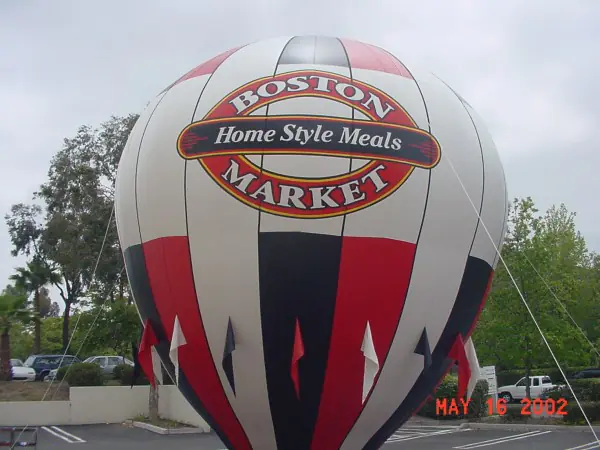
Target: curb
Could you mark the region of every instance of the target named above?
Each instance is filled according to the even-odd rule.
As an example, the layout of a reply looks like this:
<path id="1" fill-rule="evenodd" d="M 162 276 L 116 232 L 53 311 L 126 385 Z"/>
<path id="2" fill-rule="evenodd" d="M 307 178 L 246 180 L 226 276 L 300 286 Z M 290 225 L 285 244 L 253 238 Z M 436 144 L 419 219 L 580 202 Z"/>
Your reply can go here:
<path id="1" fill-rule="evenodd" d="M 563 425 L 525 424 L 499 424 L 485 423 L 469 422 L 461 425 L 460 428 L 462 429 L 466 428 L 484 430 L 499 430 L 522 431 L 526 431 L 549 430 L 554 431 L 577 432 L 589 432 L 591 431 L 589 426 L 571 426 Z M 600 426 L 594 426 L 593 428 L 596 433 L 600 435 Z"/>
<path id="2" fill-rule="evenodd" d="M 136 427 L 140 428 L 159 434 L 164 435 L 187 434 L 200 434 L 205 433 L 202 429 L 193 427 L 187 428 L 179 428 L 169 429 L 146 423 L 137 421 L 131 421 L 131 424 Z"/>

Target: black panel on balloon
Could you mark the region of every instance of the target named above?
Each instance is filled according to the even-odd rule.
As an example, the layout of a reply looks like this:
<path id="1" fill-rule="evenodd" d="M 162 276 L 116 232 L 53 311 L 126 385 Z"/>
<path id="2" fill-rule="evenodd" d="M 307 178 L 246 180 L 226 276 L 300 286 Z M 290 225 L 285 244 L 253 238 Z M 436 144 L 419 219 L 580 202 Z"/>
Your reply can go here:
<path id="1" fill-rule="evenodd" d="M 316 64 L 349 67 L 348 59 L 344 47 L 337 38 L 317 36 L 299 36 L 291 39 L 284 49 L 279 60 L 279 64 Z"/>
<path id="2" fill-rule="evenodd" d="M 341 236 L 293 232 L 259 233 L 259 271 L 263 341 L 268 391 L 277 443 L 279 449 L 309 450 L 317 417 L 324 380 L 333 321 L 341 251 Z M 297 397 L 291 375 L 291 366 L 297 318 L 298 319 L 304 347 L 304 355 L 299 362 L 300 399 Z"/>
<path id="3" fill-rule="evenodd" d="M 138 308 L 143 320 L 148 319 L 151 323 L 158 340 L 165 341 L 166 337 L 158 312 L 156 308 L 146 266 L 144 253 L 142 244 L 129 246 L 124 252 L 124 256 L 129 283 Z"/>
<path id="4" fill-rule="evenodd" d="M 491 266 L 483 260 L 469 255 L 455 303 L 449 317 L 448 321 L 432 354 L 432 364 L 426 372 L 421 373 L 415 384 L 397 410 L 369 441 L 363 449 L 368 450 L 380 449 L 387 439 L 402 423 L 406 422 L 432 391 L 441 377 L 445 374 L 452 363 L 447 356 L 458 334 L 465 336 L 469 331 L 476 317 L 484 298 L 490 277 L 493 271 Z"/>

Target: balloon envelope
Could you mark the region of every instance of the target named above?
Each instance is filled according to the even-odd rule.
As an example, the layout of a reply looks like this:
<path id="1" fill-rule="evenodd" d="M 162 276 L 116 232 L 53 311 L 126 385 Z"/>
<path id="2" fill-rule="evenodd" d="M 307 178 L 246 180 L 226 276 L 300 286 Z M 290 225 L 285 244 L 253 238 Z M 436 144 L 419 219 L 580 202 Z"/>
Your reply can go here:
<path id="1" fill-rule="evenodd" d="M 377 448 L 420 407 L 455 360 L 465 369 L 464 343 L 468 340 L 489 288 L 504 233 L 507 205 L 503 167 L 489 133 L 472 107 L 437 77 L 406 64 L 381 48 L 355 41 L 328 37 L 299 36 L 268 39 L 225 52 L 190 71 L 154 98 L 138 119 L 119 163 L 115 215 L 135 303 L 157 339 L 156 350 L 185 397 L 231 449 L 318 450 Z"/>

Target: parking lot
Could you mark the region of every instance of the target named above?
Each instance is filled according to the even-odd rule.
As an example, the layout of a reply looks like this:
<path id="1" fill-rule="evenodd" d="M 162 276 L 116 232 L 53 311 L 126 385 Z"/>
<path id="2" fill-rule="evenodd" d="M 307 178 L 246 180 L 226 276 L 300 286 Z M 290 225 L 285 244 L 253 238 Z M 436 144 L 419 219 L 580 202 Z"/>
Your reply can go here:
<path id="1" fill-rule="evenodd" d="M 415 425 L 406 424 L 391 437 L 383 448 L 389 450 L 399 449 L 422 450 L 452 449 L 466 450 L 483 448 L 521 450 L 541 449 L 548 450 L 583 450 L 600 449 L 600 445 L 593 443 L 592 433 L 561 431 L 497 431 L 461 429 L 457 426 Z M 86 426 L 40 427 L 36 447 L 29 447 L 41 450 L 62 450 L 81 447 L 91 450 L 132 450 L 136 449 L 161 450 L 171 449 L 184 450 L 221 450 L 225 448 L 214 434 L 162 435 L 126 425 L 96 425 Z M 31 435 L 23 435 L 22 439 L 27 440 Z"/>

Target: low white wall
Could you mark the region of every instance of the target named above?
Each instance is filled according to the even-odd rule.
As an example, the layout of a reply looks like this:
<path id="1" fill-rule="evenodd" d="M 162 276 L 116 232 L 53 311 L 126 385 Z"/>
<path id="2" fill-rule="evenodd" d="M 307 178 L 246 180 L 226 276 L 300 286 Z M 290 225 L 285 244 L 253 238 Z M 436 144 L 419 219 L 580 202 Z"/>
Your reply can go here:
<path id="1" fill-rule="evenodd" d="M 51 425 L 70 425 L 112 423 L 120 423 L 140 415 L 148 415 L 149 386 L 136 386 L 132 388 L 125 386 L 106 386 L 102 387 L 70 387 L 70 401 L 18 402 L 0 402 L 0 426 Z M 175 386 L 159 386 L 159 414 L 162 418 L 173 420 L 197 427 L 208 433 L 210 428 L 201 416 L 195 412 Z"/>
<path id="2" fill-rule="evenodd" d="M 71 405 L 69 401 L 54 401 L 34 402 L 25 401 L 21 402 L 0 402 L 0 426 L 48 425 L 69 424 L 71 420 Z"/>
<path id="3" fill-rule="evenodd" d="M 200 428 L 205 432 L 210 432 L 210 428 L 206 422 L 191 406 L 176 387 L 171 385 L 159 387 L 159 414 L 163 417 Z"/>
<path id="4" fill-rule="evenodd" d="M 139 415 L 148 415 L 149 386 L 136 386 L 132 388 L 127 386 L 99 386 L 97 387 L 76 387 L 70 388 L 71 417 L 71 424 L 117 423 L 125 421 Z"/>

